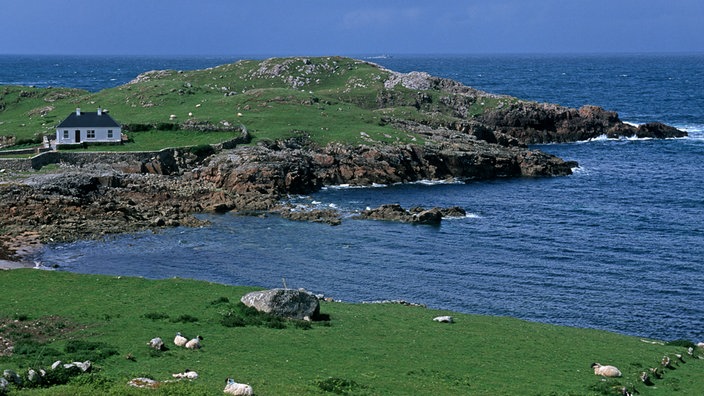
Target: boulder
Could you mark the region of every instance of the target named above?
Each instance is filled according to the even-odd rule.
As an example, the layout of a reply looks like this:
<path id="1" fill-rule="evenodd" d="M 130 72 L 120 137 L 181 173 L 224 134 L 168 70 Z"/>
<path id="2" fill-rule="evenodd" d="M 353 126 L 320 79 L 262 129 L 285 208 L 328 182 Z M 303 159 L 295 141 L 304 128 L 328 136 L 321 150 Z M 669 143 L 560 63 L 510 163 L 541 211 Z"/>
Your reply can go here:
<path id="1" fill-rule="evenodd" d="M 276 288 L 272 289 L 252 292 L 247 294 L 240 299 L 242 303 L 259 311 L 271 314 L 277 316 L 302 320 L 316 317 L 320 311 L 320 305 L 318 299 L 311 293 L 301 289 L 297 290 L 289 289 Z"/>

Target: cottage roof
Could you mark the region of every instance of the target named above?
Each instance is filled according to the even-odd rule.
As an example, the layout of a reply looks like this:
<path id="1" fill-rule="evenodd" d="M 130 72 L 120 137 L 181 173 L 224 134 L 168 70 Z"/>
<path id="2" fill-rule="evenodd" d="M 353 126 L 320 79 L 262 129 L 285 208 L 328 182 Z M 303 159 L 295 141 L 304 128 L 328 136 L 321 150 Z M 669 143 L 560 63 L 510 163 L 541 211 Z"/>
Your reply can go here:
<path id="1" fill-rule="evenodd" d="M 104 111 L 99 112 L 73 112 L 55 128 L 79 128 L 94 127 L 98 128 L 107 127 L 112 127 L 119 128 L 120 126 L 111 116 Z"/>

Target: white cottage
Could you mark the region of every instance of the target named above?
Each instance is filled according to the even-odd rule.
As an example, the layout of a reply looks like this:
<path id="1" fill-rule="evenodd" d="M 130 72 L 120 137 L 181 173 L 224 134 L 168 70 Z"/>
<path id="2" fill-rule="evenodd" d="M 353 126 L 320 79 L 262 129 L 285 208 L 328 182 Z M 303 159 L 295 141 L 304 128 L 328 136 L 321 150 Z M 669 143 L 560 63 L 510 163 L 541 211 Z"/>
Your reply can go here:
<path id="1" fill-rule="evenodd" d="M 78 108 L 56 127 L 56 144 L 71 144 L 105 142 L 121 142 L 121 126 L 108 114 L 99 107 L 96 112 L 83 112 Z"/>

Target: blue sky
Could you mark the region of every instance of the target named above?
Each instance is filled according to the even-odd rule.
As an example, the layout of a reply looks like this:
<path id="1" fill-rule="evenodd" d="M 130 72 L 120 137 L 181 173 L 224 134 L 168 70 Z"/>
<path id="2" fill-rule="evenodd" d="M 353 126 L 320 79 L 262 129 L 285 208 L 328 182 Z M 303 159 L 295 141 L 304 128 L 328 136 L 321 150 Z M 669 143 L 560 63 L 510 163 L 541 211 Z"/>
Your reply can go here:
<path id="1" fill-rule="evenodd" d="M 404 0 L 301 0 L 293 1 L 269 0 L 0 0 L 0 13 L 3 23 L 0 39 L 0 54 L 231 55 L 273 55 L 448 54 L 517 53 L 672 52 L 704 52 L 704 0 Z"/>

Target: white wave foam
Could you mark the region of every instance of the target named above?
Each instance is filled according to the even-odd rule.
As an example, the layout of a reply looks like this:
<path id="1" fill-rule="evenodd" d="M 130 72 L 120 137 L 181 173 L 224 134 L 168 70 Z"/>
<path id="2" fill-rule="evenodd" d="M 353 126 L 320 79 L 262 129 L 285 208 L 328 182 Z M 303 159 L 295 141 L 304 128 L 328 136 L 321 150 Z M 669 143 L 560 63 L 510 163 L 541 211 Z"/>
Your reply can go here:
<path id="1" fill-rule="evenodd" d="M 345 183 L 345 184 L 334 185 L 324 186 L 320 190 L 325 190 L 329 189 L 334 190 L 352 189 L 375 188 L 380 188 L 387 187 L 387 185 L 374 183 L 370 186 L 358 185 L 353 185 Z"/>
<path id="2" fill-rule="evenodd" d="M 454 179 L 444 180 L 420 180 L 413 182 L 407 183 L 410 184 L 418 184 L 431 186 L 436 185 L 445 185 L 460 184 L 464 184 L 463 182 L 458 179 L 452 178 Z"/>

